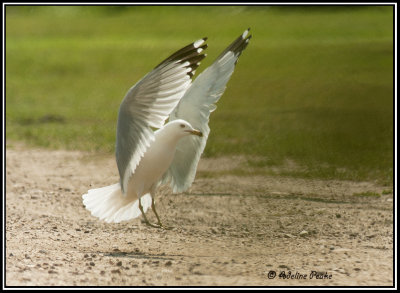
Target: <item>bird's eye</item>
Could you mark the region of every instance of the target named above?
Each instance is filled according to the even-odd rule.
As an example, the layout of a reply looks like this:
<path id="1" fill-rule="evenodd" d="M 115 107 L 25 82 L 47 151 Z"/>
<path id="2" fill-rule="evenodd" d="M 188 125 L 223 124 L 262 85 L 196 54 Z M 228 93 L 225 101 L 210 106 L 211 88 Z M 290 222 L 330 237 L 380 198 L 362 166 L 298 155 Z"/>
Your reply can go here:
<path id="1" fill-rule="evenodd" d="M 186 126 L 184 124 L 180 124 L 180 127 L 183 128 Z"/>

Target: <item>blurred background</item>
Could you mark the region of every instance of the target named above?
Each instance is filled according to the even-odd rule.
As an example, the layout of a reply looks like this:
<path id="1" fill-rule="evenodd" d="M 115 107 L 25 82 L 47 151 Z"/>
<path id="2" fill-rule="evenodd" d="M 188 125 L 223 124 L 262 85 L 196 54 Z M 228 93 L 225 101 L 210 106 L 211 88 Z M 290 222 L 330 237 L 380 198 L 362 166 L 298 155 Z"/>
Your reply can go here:
<path id="1" fill-rule="evenodd" d="M 393 6 L 265 6 L 164 7 L 152 6 L 6 6 L 6 139 L 9 146 L 15 141 L 22 141 L 28 145 L 52 148 L 82 150 L 109 155 L 114 154 L 116 122 L 119 105 L 129 88 L 165 58 L 182 47 L 202 37 L 208 36 L 207 57 L 197 71 L 196 77 L 237 37 L 250 26 L 253 38 L 241 57 L 225 92 L 211 116 L 211 133 L 203 157 L 239 156 L 245 159 L 246 167 L 228 171 L 242 175 L 269 174 L 330 179 L 371 180 L 386 184 L 393 184 L 393 98 L 394 94 L 393 51 Z"/>

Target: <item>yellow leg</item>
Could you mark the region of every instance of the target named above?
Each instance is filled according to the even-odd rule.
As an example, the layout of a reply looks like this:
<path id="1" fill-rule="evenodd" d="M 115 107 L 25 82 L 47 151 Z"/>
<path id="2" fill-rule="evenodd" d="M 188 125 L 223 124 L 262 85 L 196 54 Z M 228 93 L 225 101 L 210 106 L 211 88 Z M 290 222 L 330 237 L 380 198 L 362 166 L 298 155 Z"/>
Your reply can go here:
<path id="1" fill-rule="evenodd" d="M 139 208 L 141 212 L 145 222 L 147 225 L 155 228 L 160 228 L 160 226 L 150 223 L 147 218 L 143 209 L 143 207 L 141 203 L 141 199 L 139 196 Z"/>
<path id="2" fill-rule="evenodd" d="M 171 229 L 171 227 L 167 227 L 163 225 L 161 221 L 157 212 L 156 213 L 155 202 L 154 197 L 152 197 L 152 204 L 151 206 L 153 211 L 156 216 L 158 223 L 156 224 L 158 224 L 160 228 L 167 229 Z"/>

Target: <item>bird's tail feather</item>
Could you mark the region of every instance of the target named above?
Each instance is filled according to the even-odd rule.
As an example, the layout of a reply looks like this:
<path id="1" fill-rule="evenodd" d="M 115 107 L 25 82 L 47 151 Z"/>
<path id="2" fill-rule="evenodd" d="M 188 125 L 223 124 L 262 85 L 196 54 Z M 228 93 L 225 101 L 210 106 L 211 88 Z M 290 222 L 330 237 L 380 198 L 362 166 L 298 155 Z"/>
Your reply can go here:
<path id="1" fill-rule="evenodd" d="M 97 217 L 109 223 L 116 223 L 133 219 L 141 215 L 141 212 L 138 205 L 138 200 L 132 200 L 123 195 L 119 183 L 116 184 L 96 189 L 92 189 L 82 196 L 85 207 L 90 211 L 92 215 Z M 145 213 L 151 205 L 151 198 L 150 194 L 146 194 L 140 198 Z"/>

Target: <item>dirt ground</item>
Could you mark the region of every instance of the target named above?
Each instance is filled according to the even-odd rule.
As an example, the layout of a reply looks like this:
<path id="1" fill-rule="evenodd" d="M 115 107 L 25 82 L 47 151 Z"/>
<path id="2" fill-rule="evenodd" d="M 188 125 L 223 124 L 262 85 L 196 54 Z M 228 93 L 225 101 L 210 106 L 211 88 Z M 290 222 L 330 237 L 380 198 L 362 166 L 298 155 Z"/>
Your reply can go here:
<path id="1" fill-rule="evenodd" d="M 107 224 L 96 219 L 84 208 L 81 197 L 88 189 L 116 183 L 118 178 L 114 157 L 74 151 L 53 151 L 28 148 L 14 144 L 6 149 L 6 218 L 5 286 L 393 286 L 393 195 L 390 188 L 370 182 L 328 181 L 259 176 L 249 177 L 226 176 L 197 178 L 189 193 L 172 195 L 167 187 L 159 191 L 158 211 L 165 224 L 174 228 L 166 230 L 148 227 L 139 219 L 117 224 Z M 219 159 L 203 159 L 199 166 L 200 172 L 227 169 L 238 159 L 223 158 Z M 368 192 L 386 193 L 379 196 L 356 196 L 355 193 Z M 156 220 L 149 210 L 150 219 Z"/>

